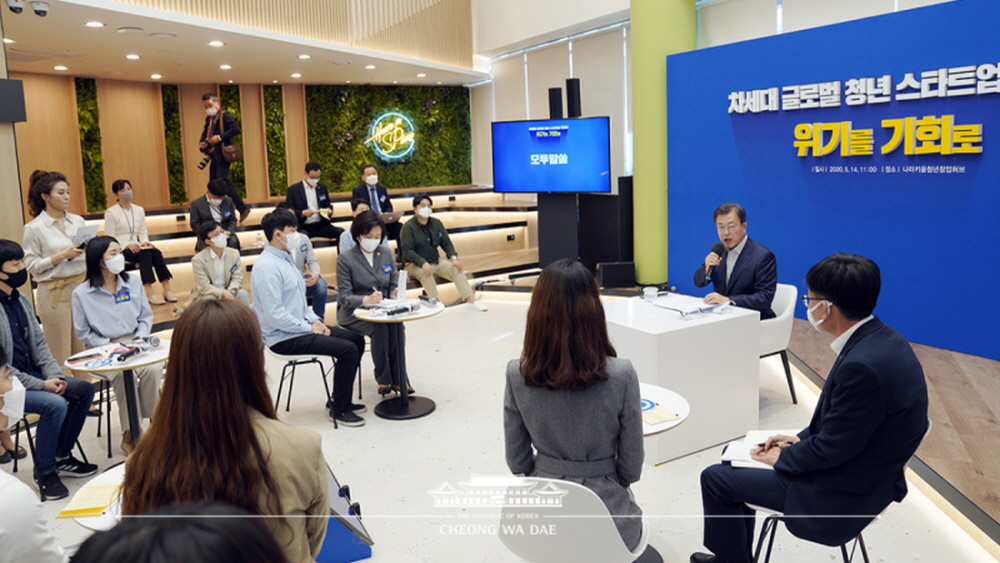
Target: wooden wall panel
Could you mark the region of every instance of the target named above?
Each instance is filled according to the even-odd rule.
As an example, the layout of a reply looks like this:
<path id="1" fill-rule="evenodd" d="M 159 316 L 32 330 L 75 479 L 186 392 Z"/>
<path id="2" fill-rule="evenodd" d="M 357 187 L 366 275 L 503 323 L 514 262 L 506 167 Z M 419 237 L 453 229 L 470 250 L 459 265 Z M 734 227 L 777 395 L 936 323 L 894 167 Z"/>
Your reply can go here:
<path id="1" fill-rule="evenodd" d="M 267 163 L 267 154 L 264 136 L 264 114 L 262 88 L 260 84 L 240 85 L 241 116 L 242 120 L 241 124 L 247 197 L 250 202 L 263 201 L 269 198 Z"/>
<path id="2" fill-rule="evenodd" d="M 283 97 L 285 134 L 286 138 L 286 162 L 288 174 L 287 178 L 289 185 L 299 181 L 303 176 L 305 163 L 309 161 L 308 150 L 304 86 L 300 84 L 283 85 L 282 93 Z"/>
<path id="3" fill-rule="evenodd" d="M 135 203 L 147 208 L 169 206 L 169 190 L 160 83 L 144 82 L 97 79 L 96 83 L 102 141 L 103 168 L 109 208 L 117 200 L 111 191 L 111 184 L 118 179 L 128 179 L 137 192 Z"/>
<path id="4" fill-rule="evenodd" d="M 10 78 L 23 80 L 27 121 L 15 124 L 18 160 L 20 172 L 21 192 L 20 200 L 24 210 L 24 218 L 30 220 L 26 204 L 29 177 L 35 169 L 54 170 L 65 173 L 71 189 L 70 211 L 79 214 L 86 213 L 86 199 L 84 190 L 82 157 L 78 124 L 75 86 L 73 77 L 24 73 L 11 73 Z"/>
<path id="5" fill-rule="evenodd" d="M 204 155 L 198 150 L 198 142 L 204 127 L 206 114 L 201 99 L 203 94 L 209 92 L 218 94 L 218 86 L 214 84 L 182 84 L 177 86 L 180 109 L 181 137 L 182 154 L 184 159 L 185 183 L 189 201 L 206 193 L 209 177 L 209 169 L 199 170 L 197 165 Z"/>

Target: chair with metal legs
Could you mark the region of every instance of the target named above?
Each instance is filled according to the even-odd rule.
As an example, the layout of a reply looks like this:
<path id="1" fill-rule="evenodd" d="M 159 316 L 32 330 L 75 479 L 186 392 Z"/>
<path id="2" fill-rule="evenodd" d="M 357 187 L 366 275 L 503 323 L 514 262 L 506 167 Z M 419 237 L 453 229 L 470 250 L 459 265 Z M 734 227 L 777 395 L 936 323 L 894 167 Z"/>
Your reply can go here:
<path id="1" fill-rule="evenodd" d="M 13 431 L 15 442 L 15 451 L 17 451 L 19 444 L 20 430 L 23 428 L 27 436 L 29 448 L 33 462 L 35 458 L 35 449 L 34 440 L 31 431 L 31 424 L 36 423 L 39 417 L 34 414 L 27 414 L 18 422 Z M 75 444 L 79 450 L 83 463 L 90 463 L 78 439 Z M 15 474 L 18 470 L 18 457 L 14 455 L 14 464 L 12 470 Z M 35 421 L 29 421 L 29 417 L 33 417 Z"/>

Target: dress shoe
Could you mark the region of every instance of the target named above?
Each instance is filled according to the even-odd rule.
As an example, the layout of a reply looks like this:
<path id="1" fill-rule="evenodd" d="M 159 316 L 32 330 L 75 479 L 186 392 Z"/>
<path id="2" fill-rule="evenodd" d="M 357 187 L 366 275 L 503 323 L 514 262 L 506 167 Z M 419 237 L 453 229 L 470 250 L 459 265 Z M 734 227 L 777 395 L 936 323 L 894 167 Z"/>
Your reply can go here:
<path id="1" fill-rule="evenodd" d="M 728 560 L 712 554 L 710 553 L 696 552 L 691 555 L 690 560 L 691 563 L 743 563 Z M 745 562 L 749 563 L 749 561 Z"/>
<path id="2" fill-rule="evenodd" d="M 386 395 L 392 392 L 392 388 L 390 385 L 386 384 L 378 384 L 378 394 L 382 396 Z"/>
<path id="3" fill-rule="evenodd" d="M 251 208 L 247 207 L 238 213 L 240 213 L 239 221 L 240 223 L 244 222 L 251 212 Z"/>

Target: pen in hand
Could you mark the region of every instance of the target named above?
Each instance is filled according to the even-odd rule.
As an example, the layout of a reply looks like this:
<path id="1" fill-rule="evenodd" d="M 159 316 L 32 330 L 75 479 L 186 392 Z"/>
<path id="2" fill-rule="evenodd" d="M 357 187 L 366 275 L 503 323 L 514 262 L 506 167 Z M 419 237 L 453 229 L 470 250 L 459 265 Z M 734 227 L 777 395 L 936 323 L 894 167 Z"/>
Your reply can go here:
<path id="1" fill-rule="evenodd" d="M 771 447 L 772 447 L 783 444 L 786 445 L 791 445 L 795 443 L 795 442 L 788 440 L 784 441 L 776 441 L 771 443 Z M 764 447 L 767 443 L 758 443 L 757 446 L 760 447 Z"/>

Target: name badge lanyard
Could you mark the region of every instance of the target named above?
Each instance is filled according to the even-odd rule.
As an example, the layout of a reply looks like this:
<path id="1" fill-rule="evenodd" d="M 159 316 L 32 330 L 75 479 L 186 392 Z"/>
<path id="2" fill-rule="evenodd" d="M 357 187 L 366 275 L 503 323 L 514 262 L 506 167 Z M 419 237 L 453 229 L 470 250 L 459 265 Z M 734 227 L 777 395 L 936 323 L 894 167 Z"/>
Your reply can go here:
<path id="1" fill-rule="evenodd" d="M 131 220 L 130 222 L 129 215 L 125 214 L 124 208 L 122 208 L 122 213 L 125 218 L 127 224 L 129 228 L 130 234 L 130 243 L 138 242 L 137 238 L 135 234 L 135 227 L 134 208 L 130 208 Z"/>

